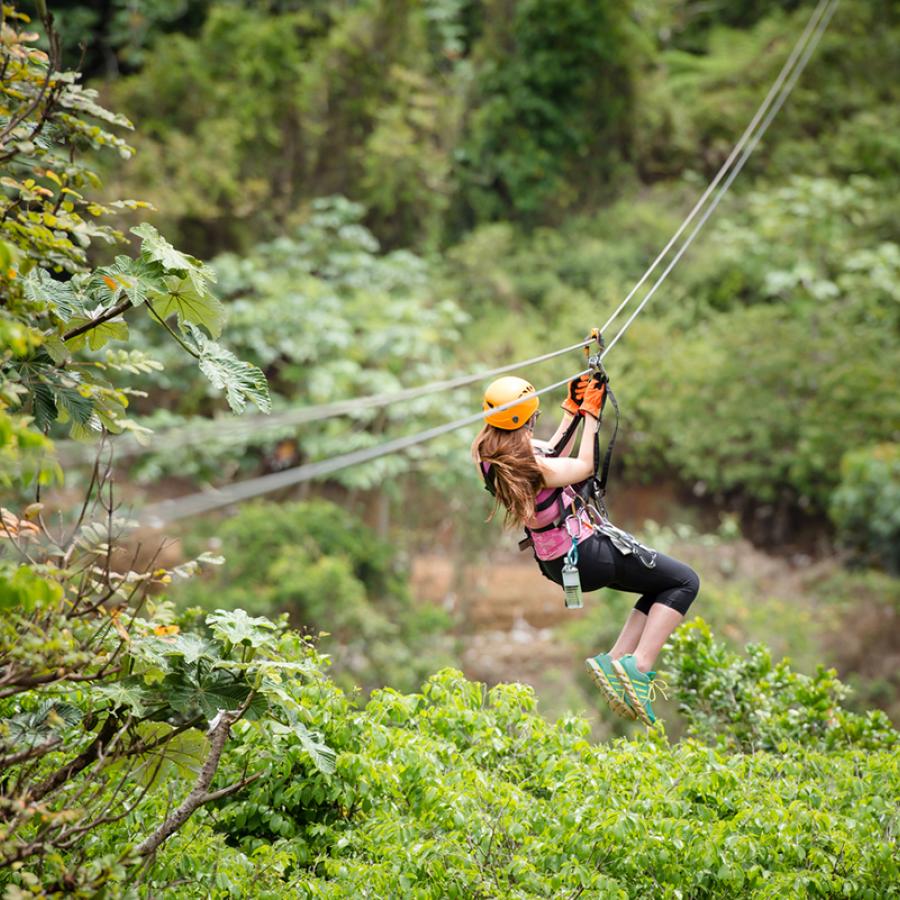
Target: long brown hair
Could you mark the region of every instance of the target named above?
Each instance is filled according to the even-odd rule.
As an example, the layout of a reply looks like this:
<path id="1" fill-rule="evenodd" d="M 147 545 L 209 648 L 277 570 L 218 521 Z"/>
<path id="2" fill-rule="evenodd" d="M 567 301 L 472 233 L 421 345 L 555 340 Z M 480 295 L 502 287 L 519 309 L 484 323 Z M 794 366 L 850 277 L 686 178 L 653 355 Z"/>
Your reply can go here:
<path id="1" fill-rule="evenodd" d="M 486 423 L 472 444 L 472 457 L 479 466 L 483 463 L 489 464 L 493 473 L 496 504 L 488 520 L 492 519 L 501 504 L 505 507 L 505 524 L 510 527 L 522 524 L 535 516 L 535 497 L 544 485 L 542 472 L 535 459 L 531 441 L 531 428 L 524 427 L 511 431 L 500 429 Z"/>

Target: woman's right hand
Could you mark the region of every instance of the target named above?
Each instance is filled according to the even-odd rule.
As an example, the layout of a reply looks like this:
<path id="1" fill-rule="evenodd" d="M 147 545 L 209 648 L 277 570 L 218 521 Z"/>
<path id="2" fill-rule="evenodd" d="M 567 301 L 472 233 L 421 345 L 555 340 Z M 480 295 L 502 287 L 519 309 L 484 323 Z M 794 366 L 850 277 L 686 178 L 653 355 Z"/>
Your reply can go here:
<path id="1" fill-rule="evenodd" d="M 568 395 L 561 405 L 564 410 L 573 416 L 577 416 L 580 411 L 580 405 L 590 380 L 590 374 L 584 374 L 570 381 L 568 385 Z"/>
<path id="2" fill-rule="evenodd" d="M 606 395 L 607 382 L 605 376 L 599 373 L 595 373 L 591 379 L 585 391 L 580 408 L 582 412 L 598 420 L 600 419 Z"/>

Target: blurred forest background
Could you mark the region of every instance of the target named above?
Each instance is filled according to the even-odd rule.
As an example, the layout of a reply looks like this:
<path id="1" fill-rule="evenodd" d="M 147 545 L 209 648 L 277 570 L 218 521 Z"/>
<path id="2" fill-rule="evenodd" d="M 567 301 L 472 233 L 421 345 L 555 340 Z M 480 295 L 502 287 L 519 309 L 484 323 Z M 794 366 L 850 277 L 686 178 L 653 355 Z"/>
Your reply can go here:
<path id="1" fill-rule="evenodd" d="M 271 412 L 226 416 L 221 380 L 203 377 L 192 357 L 210 344 L 201 333 L 174 341 L 150 319 L 130 323 L 130 343 L 146 353 L 128 371 L 128 430 L 148 435 L 113 439 L 118 490 L 129 508 L 367 447 L 478 410 L 482 385 L 305 425 L 290 424 L 293 410 L 388 391 L 502 365 L 571 344 L 603 322 L 673 233 L 748 123 L 809 17 L 813 4 L 788 0 L 378 0 L 100 0 L 90 3 L 52 2 L 64 67 L 81 70 L 101 105 L 115 112 L 108 140 L 85 132 L 99 218 L 120 197 L 141 198 L 116 210 L 120 230 L 148 221 L 193 261 L 180 264 L 143 229 L 142 257 L 214 284 L 229 347 L 269 381 Z M 609 498 L 612 520 L 698 569 L 703 585 L 694 609 L 731 651 L 760 640 L 805 672 L 831 665 L 853 688 L 850 710 L 880 708 L 900 722 L 900 4 L 891 0 L 844 0 L 790 98 L 702 235 L 606 362 L 623 414 Z M 331 658 L 330 674 L 345 691 L 416 690 L 424 677 L 449 664 L 480 681 L 532 683 L 545 716 L 587 712 L 596 739 L 634 730 L 600 708 L 581 659 L 608 648 L 633 598 L 603 590 L 574 612 L 497 522 L 485 524 L 491 505 L 468 460 L 472 429 L 224 511 L 171 524 L 157 565 L 173 569 L 202 553 L 226 562 L 166 589 L 174 616 L 223 609 L 290 621 Z M 48 507 L 79 501 L 91 476 L 92 447 L 72 415 L 45 418 L 67 476 L 43 494 Z M 519 373 L 540 387 L 579 371 L 584 357 L 577 353 Z M 114 236 L 93 232 L 84 245 L 84 265 L 115 267 Z M 689 729 L 672 702 L 662 708 L 671 737 Z M 547 397 L 539 429 L 553 432 L 557 400 Z M 265 406 L 258 383 L 232 404 Z M 159 537 L 148 529 L 127 541 L 146 547 Z M 77 268 L 46 251 L 58 274 Z"/>
<path id="2" fill-rule="evenodd" d="M 361 447 L 477 409 L 479 387 L 306 426 L 279 425 L 279 414 L 295 407 L 387 391 L 506 363 L 570 344 L 605 319 L 663 245 L 749 121 L 810 12 L 799 2 L 571 2 L 219 2 L 56 3 L 68 63 L 81 66 L 108 105 L 136 122 L 135 158 L 102 171 L 108 194 L 148 199 L 160 212 L 150 218 L 174 244 L 210 262 L 227 312 L 230 347 L 263 369 L 272 388 L 274 415 L 191 443 L 176 438 L 222 406 L 172 343 L 153 348 L 166 370 L 145 379 L 148 396 L 131 407 L 157 435 L 130 469 L 150 498 L 174 495 Z M 845 2 L 789 101 L 707 229 L 608 361 L 624 416 L 611 496 L 613 518 L 697 565 L 705 584 L 696 609 L 736 642 L 762 638 L 803 661 L 824 660 L 855 681 L 863 697 L 898 713 L 900 518 L 900 243 L 900 105 L 896 3 Z M 484 525 L 490 504 L 468 467 L 467 433 L 338 474 L 325 483 L 234 511 L 224 522 L 190 521 L 179 530 L 189 550 L 210 543 L 229 560 L 217 580 L 192 583 L 182 602 L 242 607 L 333 633 L 324 644 L 348 684 L 413 686 L 440 661 L 457 660 L 476 678 L 533 680 L 553 711 L 594 706 L 579 660 L 607 645 L 629 599 L 598 593 L 578 620 L 496 524 Z M 539 386 L 578 370 L 576 354 L 522 374 Z M 552 430 L 552 398 L 541 425 Z"/>

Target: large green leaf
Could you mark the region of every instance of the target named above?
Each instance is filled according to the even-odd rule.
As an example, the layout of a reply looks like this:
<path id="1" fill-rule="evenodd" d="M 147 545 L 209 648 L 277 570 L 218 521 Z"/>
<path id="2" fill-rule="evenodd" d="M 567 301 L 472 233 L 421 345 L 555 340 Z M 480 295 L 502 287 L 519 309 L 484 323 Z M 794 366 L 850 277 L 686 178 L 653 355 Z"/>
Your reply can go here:
<path id="1" fill-rule="evenodd" d="M 221 303 L 206 287 L 203 281 L 190 274 L 182 277 L 178 276 L 166 278 L 165 292 L 152 292 L 149 298 L 153 301 L 153 308 L 163 320 L 173 314 L 177 316 L 179 325 L 184 329 L 187 323 L 202 326 L 213 337 L 218 337 L 221 333 L 225 320 L 225 308 Z"/>
<path id="2" fill-rule="evenodd" d="M 129 332 L 127 323 L 119 316 L 105 321 L 91 328 L 84 333 L 73 338 L 66 342 L 68 349 L 72 352 L 77 352 L 87 342 L 92 350 L 98 350 L 111 340 L 127 341 Z M 95 315 L 90 317 L 73 317 L 68 324 L 73 328 L 77 328 L 88 324 L 99 316 Z M 99 309 L 95 313 L 101 313 L 105 310 Z"/>
<path id="3" fill-rule="evenodd" d="M 195 682 L 182 673 L 173 673 L 167 676 L 163 684 L 167 699 L 176 711 L 186 714 L 191 713 L 199 709 L 207 719 L 211 719 L 221 710 L 234 710 L 241 706 L 250 693 L 250 687 L 245 683 L 235 681 L 232 675 L 222 671 L 212 671 Z"/>
<path id="4" fill-rule="evenodd" d="M 165 780 L 174 774 L 189 778 L 196 776 L 205 761 L 209 748 L 208 740 L 198 729 L 191 729 L 175 734 L 173 726 L 160 722 L 144 722 L 137 725 L 136 732 L 143 742 L 149 745 L 161 742 L 151 750 L 135 756 L 136 765 L 132 775 L 142 786 L 146 786 L 151 780 L 158 783 Z"/>
<path id="5" fill-rule="evenodd" d="M 53 390 L 47 385 L 43 383 L 35 383 L 32 388 L 32 409 L 35 426 L 42 431 L 47 428 L 57 420 L 59 413 Z"/>
<path id="6" fill-rule="evenodd" d="M 148 705 L 152 705 L 153 696 L 148 693 L 140 679 L 134 676 L 129 676 L 126 678 L 115 682 L 95 686 L 92 690 L 108 699 L 114 708 L 119 707 L 125 707 L 133 716 L 142 717 L 146 715 Z"/>
<path id="7" fill-rule="evenodd" d="M 227 610 L 219 609 L 209 614 L 206 619 L 207 623 L 212 629 L 213 633 L 218 639 L 229 642 L 234 645 L 245 645 L 257 648 L 273 644 L 278 625 L 263 617 L 249 617 L 245 610 L 239 608 L 234 610 Z"/>
<path id="8" fill-rule="evenodd" d="M 141 253 L 146 260 L 156 260 L 167 270 L 186 274 L 192 272 L 199 276 L 199 281 L 215 281 L 215 276 L 212 270 L 197 258 L 177 250 L 151 225 L 146 222 L 131 229 L 132 233 L 142 238 Z"/>
<path id="9" fill-rule="evenodd" d="M 271 402 L 266 378 L 263 372 L 255 365 L 238 359 L 232 352 L 206 337 L 199 329 L 188 326 L 188 332 L 192 338 L 200 356 L 199 367 L 215 388 L 225 391 L 227 401 L 234 412 L 241 413 L 246 409 L 247 400 L 252 401 L 262 413 L 271 412 Z"/>
<path id="10" fill-rule="evenodd" d="M 303 748 L 309 755 L 318 770 L 326 774 L 333 774 L 336 769 L 336 751 L 326 744 L 321 734 L 310 730 L 291 713 L 290 716 L 293 733 L 297 736 Z"/>
<path id="11" fill-rule="evenodd" d="M 89 295 L 83 290 L 80 283 L 73 280 L 62 282 L 53 278 L 45 268 L 35 268 L 24 278 L 24 292 L 27 299 L 36 302 L 45 303 L 62 319 L 68 323 L 75 316 L 87 316 L 87 310 L 91 302 Z"/>

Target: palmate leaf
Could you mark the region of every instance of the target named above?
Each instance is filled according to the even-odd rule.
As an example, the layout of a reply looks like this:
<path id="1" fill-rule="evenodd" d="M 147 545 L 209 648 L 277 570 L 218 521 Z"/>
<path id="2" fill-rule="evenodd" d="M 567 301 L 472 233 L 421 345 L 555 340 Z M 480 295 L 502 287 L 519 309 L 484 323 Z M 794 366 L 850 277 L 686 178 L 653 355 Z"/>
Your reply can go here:
<path id="1" fill-rule="evenodd" d="M 130 232 L 142 238 L 141 254 L 144 259 L 149 261 L 154 260 L 158 262 L 168 271 L 178 272 L 185 275 L 193 273 L 201 283 L 208 281 L 215 281 L 215 275 L 213 271 L 197 258 L 177 250 L 148 222 L 132 228 Z"/>
<path id="2" fill-rule="evenodd" d="M 267 381 L 263 372 L 255 365 L 238 359 L 232 352 L 206 337 L 199 329 L 188 324 L 184 328 L 192 340 L 200 357 L 199 367 L 215 388 L 225 391 L 227 401 L 233 412 L 242 413 L 246 408 L 247 399 L 252 401 L 262 413 L 271 412 L 271 403 Z"/>
<path id="3" fill-rule="evenodd" d="M 173 673 L 167 676 L 162 685 L 167 699 L 173 709 L 184 714 L 188 714 L 198 709 L 207 719 L 211 719 L 221 710 L 233 710 L 239 708 L 247 698 L 251 689 L 246 683 L 234 681 L 233 676 L 221 671 L 214 671 L 196 681 L 189 680 L 184 673 Z"/>
<path id="4" fill-rule="evenodd" d="M 185 665 L 190 665 L 205 657 L 214 656 L 214 649 L 209 641 L 193 633 L 178 634 L 165 636 L 149 635 L 133 641 L 130 649 L 133 656 L 145 663 L 170 668 L 170 658 L 173 662 L 179 657 Z"/>
<path id="5" fill-rule="evenodd" d="M 214 636 L 220 640 L 229 642 L 234 645 L 242 644 L 257 648 L 270 645 L 274 642 L 278 626 L 267 618 L 248 616 L 245 610 L 239 608 L 234 610 L 217 610 L 209 614 L 206 618 L 206 622 L 212 629 Z"/>
<path id="6" fill-rule="evenodd" d="M 218 337 L 221 333 L 225 318 L 225 308 L 221 303 L 206 287 L 202 279 L 197 279 L 193 273 L 182 277 L 167 277 L 164 292 L 153 292 L 150 296 L 153 302 L 153 308 L 163 320 L 173 314 L 177 316 L 179 326 L 183 329 L 189 324 L 201 326 L 213 337 Z"/>
<path id="7" fill-rule="evenodd" d="M 77 707 L 64 702 L 42 701 L 35 710 L 19 713 L 8 718 L 0 719 L 0 742 L 14 746 L 33 746 L 55 736 L 61 729 L 76 725 L 81 721 L 82 713 Z"/>
<path id="8" fill-rule="evenodd" d="M 143 717 L 147 714 L 147 705 L 152 703 L 153 698 L 143 684 L 142 680 L 136 676 L 129 676 L 121 680 L 93 687 L 92 691 L 106 697 L 110 702 L 113 708 L 124 707 L 134 716 Z"/>
<path id="9" fill-rule="evenodd" d="M 167 293 L 164 268 L 158 261 L 141 258 L 133 259 L 124 255 L 118 255 L 112 265 L 97 269 L 91 279 L 91 288 L 98 291 L 108 291 L 116 302 L 123 293 L 134 306 L 142 305 L 150 296 Z"/>
<path id="10" fill-rule="evenodd" d="M 151 780 L 163 781 L 171 775 L 176 773 L 188 778 L 196 776 L 206 759 L 209 749 L 208 741 L 202 733 L 196 729 L 189 729 L 175 735 L 173 726 L 160 722 L 144 722 L 139 724 L 135 730 L 140 739 L 146 744 L 152 745 L 159 741 L 163 742 L 148 752 L 134 756 L 137 763 L 132 775 L 142 786 L 146 786 Z"/>

